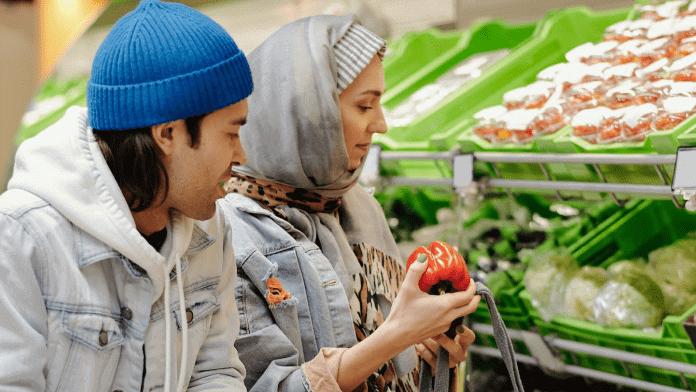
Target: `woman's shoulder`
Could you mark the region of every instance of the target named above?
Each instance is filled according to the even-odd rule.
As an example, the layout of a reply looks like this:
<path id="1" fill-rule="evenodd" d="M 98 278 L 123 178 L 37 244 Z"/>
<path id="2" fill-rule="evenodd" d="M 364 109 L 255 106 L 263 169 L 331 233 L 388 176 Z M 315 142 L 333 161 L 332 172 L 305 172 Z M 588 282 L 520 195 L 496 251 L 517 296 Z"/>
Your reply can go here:
<path id="1" fill-rule="evenodd" d="M 232 231 L 232 240 L 235 254 L 239 257 L 257 250 L 264 254 L 293 245 L 296 242 L 273 214 L 259 205 L 256 201 L 243 195 L 231 193 L 218 201 L 218 207 Z"/>

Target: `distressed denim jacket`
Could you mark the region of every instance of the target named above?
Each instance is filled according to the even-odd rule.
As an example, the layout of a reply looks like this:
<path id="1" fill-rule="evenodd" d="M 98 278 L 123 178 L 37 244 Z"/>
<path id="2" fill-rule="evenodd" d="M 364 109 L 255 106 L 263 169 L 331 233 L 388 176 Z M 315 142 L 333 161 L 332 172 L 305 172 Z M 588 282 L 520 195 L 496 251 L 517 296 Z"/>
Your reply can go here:
<path id="1" fill-rule="evenodd" d="M 176 385 L 176 375 L 184 371 L 189 391 L 244 391 L 244 369 L 232 345 L 239 331 L 234 296 L 236 269 L 231 242 L 231 228 L 219 212 L 210 221 L 194 221 L 190 238 L 178 242 L 170 233 L 174 220 L 169 220 L 167 239 L 159 255 L 137 231 L 124 199 L 95 142 L 83 108 L 70 108 L 63 119 L 20 146 L 9 190 L 0 195 L 0 391 L 138 392 L 163 390 L 165 374 L 165 348 L 171 347 L 170 383 Z M 170 292 L 171 314 L 165 314 L 164 295 L 155 282 L 163 282 L 168 271 L 171 287 L 176 288 L 179 280 L 183 283 L 185 314 L 179 310 L 180 297 L 175 288 Z M 182 267 L 180 276 L 160 262 L 175 247 L 185 250 L 179 253 Z M 179 369 L 183 344 L 187 346 L 186 369 Z M 182 323 L 188 323 L 188 338 L 183 342 Z M 165 319 L 170 319 L 170 340 L 166 339 Z"/>
<path id="2" fill-rule="evenodd" d="M 237 279 L 235 292 L 240 319 L 240 334 L 235 344 L 247 372 L 244 385 L 251 391 L 310 391 L 315 390 L 307 373 L 302 365 L 318 356 L 323 347 L 347 348 L 357 343 L 348 300 L 337 273 L 315 243 L 310 241 L 290 224 L 264 209 L 251 199 L 237 194 L 230 194 L 218 203 L 233 228 L 233 243 L 237 266 Z M 277 279 L 291 298 L 280 301 L 268 301 L 269 288 L 267 284 L 270 277 Z"/>

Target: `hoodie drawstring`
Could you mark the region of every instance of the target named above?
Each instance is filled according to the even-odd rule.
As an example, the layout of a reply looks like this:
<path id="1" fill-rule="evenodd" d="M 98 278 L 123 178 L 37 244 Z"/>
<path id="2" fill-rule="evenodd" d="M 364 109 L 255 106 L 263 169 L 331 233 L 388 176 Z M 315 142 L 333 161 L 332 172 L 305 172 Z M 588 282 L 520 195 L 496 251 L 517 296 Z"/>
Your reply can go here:
<path id="1" fill-rule="evenodd" d="M 181 361 L 179 369 L 179 374 L 176 388 L 176 392 L 183 391 L 185 380 L 188 350 L 188 321 L 186 317 L 186 312 L 180 255 L 176 251 L 174 254 L 176 265 L 177 280 L 179 304 L 180 320 L 182 331 L 182 348 Z M 165 358 L 165 370 L 164 391 L 169 392 L 171 386 L 170 382 L 171 378 L 171 319 L 170 282 L 169 275 L 165 266 L 164 271 L 165 278 L 164 287 L 164 292 L 165 318 L 166 337 Z"/>

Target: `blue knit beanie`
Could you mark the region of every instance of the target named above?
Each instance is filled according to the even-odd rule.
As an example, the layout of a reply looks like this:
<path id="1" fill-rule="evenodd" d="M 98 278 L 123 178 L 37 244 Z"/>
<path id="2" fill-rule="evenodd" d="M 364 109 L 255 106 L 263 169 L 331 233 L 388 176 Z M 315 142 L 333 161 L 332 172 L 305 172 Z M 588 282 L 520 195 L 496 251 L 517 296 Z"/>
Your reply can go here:
<path id="1" fill-rule="evenodd" d="M 100 47 L 95 57 L 87 90 L 87 103 L 90 126 L 97 130 L 125 130 L 145 127 L 212 112 L 243 100 L 252 92 L 253 86 L 251 74 L 246 58 L 232 38 L 221 26 L 205 15 L 185 5 L 154 0 L 143 0 L 136 9 L 123 17 L 116 23 Z"/>

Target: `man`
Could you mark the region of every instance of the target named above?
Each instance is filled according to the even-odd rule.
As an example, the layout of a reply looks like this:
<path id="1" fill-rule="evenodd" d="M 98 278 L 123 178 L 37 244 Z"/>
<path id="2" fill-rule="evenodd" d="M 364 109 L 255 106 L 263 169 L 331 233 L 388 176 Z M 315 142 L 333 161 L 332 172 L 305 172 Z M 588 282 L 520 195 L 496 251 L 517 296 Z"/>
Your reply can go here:
<path id="1" fill-rule="evenodd" d="M 244 369 L 233 346 L 240 327 L 233 292 L 236 270 L 229 226 L 216 210 L 216 200 L 226 195 L 222 185 L 230 178 L 231 166 L 244 164 L 246 157 L 239 141 L 239 128 L 247 119 L 246 97 L 252 92 L 252 80 L 246 58 L 223 28 L 204 15 L 180 4 L 146 0 L 116 23 L 95 57 L 87 93 L 87 108 L 72 107 L 60 121 L 20 146 L 9 188 L 0 198 L 0 390 L 25 391 L 125 391 L 177 390 L 214 391 L 244 390 Z"/>

